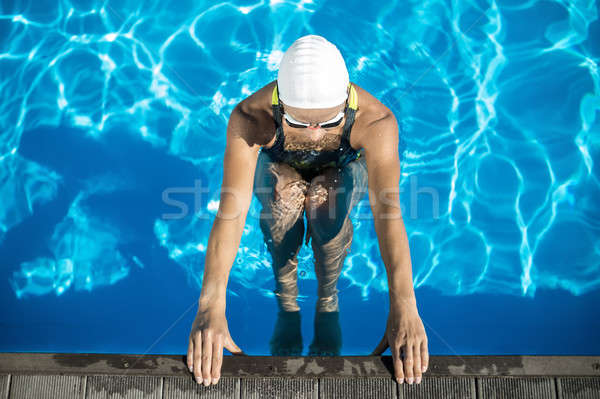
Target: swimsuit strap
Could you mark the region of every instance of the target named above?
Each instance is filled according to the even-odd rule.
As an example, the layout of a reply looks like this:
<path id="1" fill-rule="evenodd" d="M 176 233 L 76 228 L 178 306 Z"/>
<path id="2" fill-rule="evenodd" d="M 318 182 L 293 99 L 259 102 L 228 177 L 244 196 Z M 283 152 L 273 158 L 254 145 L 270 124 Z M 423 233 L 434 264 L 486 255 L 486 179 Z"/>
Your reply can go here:
<path id="1" fill-rule="evenodd" d="M 350 136 L 350 132 L 355 119 L 355 115 L 358 108 L 358 96 L 356 91 L 354 87 L 349 83 L 350 90 L 349 94 L 348 103 L 348 107 L 346 113 L 346 121 L 343 130 L 342 136 L 342 140 L 347 141 L 349 146 Z"/>
<path id="2" fill-rule="evenodd" d="M 279 147 L 283 148 L 283 143 L 284 137 L 282 123 L 282 115 L 278 97 L 278 87 L 276 83 L 272 95 L 272 104 L 273 116 L 275 124 L 276 130 L 276 140 L 274 144 L 271 148 L 272 149 Z"/>
<path id="3" fill-rule="evenodd" d="M 349 144 L 350 138 L 350 132 L 355 119 L 356 110 L 348 108 L 347 112 L 346 113 L 346 119 L 342 135 L 342 140 L 346 140 Z"/>

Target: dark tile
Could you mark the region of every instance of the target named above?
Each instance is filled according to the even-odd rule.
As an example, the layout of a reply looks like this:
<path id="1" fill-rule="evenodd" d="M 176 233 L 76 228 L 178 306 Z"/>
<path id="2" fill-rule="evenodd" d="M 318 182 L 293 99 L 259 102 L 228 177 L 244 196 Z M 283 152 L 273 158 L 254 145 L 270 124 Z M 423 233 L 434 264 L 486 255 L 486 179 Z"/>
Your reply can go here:
<path id="1" fill-rule="evenodd" d="M 407 384 L 406 382 L 398 385 L 399 389 L 399 398 L 419 398 L 428 399 L 432 398 L 457 399 L 476 399 L 475 386 L 475 377 L 436 377 L 423 377 L 421 384 Z"/>
<path id="2" fill-rule="evenodd" d="M 191 377 L 167 377 L 164 381 L 164 389 L 163 398 L 168 399 L 205 398 L 218 399 L 239 399 L 239 386 L 240 382 L 238 378 L 225 377 L 221 377 L 219 381 L 216 385 L 211 385 L 207 387 L 198 383 Z"/>
<path id="3" fill-rule="evenodd" d="M 8 398 L 8 393 L 9 375 L 7 374 L 3 374 L 5 375 L 0 375 L 0 399 L 4 399 Z"/>
<path id="4" fill-rule="evenodd" d="M 557 386 L 560 399 L 600 399 L 600 377 L 559 377 L 557 380 Z"/>
<path id="5" fill-rule="evenodd" d="M 320 379 L 319 394 L 319 399 L 336 399 L 340 398 L 349 399 L 380 399 L 397 398 L 397 383 L 390 377 L 358 377 L 352 378 L 344 377 L 336 378 L 326 377 Z"/>
<path id="6" fill-rule="evenodd" d="M 241 398 L 255 398 L 266 399 L 270 398 L 285 399 L 290 398 L 317 399 L 318 395 L 318 380 L 315 378 L 301 378 L 279 377 L 267 377 L 263 378 L 241 378 Z"/>
<path id="7" fill-rule="evenodd" d="M 83 397 L 85 376 L 37 375 L 11 375 L 9 396 L 11 399 L 30 398 L 45 398 L 78 399 Z"/>
<path id="8" fill-rule="evenodd" d="M 478 399 L 494 399 L 498 398 L 517 399 L 521 398 L 525 399 L 535 399 L 540 398 L 549 399 L 556 398 L 554 379 L 551 377 L 516 377 L 507 376 L 503 377 L 477 377 Z"/>
<path id="9" fill-rule="evenodd" d="M 123 375 L 119 376 L 111 375 L 109 376 L 88 376 L 86 387 L 86 398 L 94 399 L 99 398 L 114 398 L 124 399 L 141 398 L 151 398 L 162 399 L 162 378 L 150 376 L 127 376 Z"/>

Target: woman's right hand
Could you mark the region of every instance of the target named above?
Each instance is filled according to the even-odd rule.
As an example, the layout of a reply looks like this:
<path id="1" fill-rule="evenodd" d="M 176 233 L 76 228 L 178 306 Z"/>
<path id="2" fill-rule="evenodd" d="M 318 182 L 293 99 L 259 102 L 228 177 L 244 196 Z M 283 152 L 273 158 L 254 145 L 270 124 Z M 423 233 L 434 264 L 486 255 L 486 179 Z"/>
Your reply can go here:
<path id="1" fill-rule="evenodd" d="M 234 354 L 243 354 L 243 351 L 235 344 L 230 335 L 226 318 L 224 306 L 213 306 L 200 304 L 199 308 L 190 333 L 187 357 L 187 364 L 189 369 L 194 375 L 197 382 L 202 383 L 206 386 L 217 383 L 220 378 L 224 347 Z"/>

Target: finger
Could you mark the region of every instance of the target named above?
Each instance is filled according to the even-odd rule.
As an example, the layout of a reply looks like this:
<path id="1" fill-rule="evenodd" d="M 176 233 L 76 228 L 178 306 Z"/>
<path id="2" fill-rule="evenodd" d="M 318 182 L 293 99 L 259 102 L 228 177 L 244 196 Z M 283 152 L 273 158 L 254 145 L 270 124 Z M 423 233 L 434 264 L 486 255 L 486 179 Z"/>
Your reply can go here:
<path id="1" fill-rule="evenodd" d="M 244 353 L 235 343 L 231 337 L 232 336 L 228 336 L 224 341 L 224 347 L 228 350 L 233 354 L 235 355 L 244 354 Z"/>
<path id="2" fill-rule="evenodd" d="M 202 375 L 203 383 L 206 387 L 210 384 L 211 378 L 211 370 L 212 350 L 212 346 L 213 342 L 212 333 L 204 333 L 202 343 Z"/>
<path id="3" fill-rule="evenodd" d="M 420 383 L 421 381 L 422 374 L 421 367 L 421 363 L 420 342 L 416 341 L 413 347 L 414 360 L 414 364 L 413 371 L 415 379 L 415 383 Z"/>
<path id="4" fill-rule="evenodd" d="M 424 339 L 421 344 L 421 369 L 423 373 L 427 371 L 429 363 L 428 343 L 427 339 Z"/>
<path id="5" fill-rule="evenodd" d="M 377 346 L 373 351 L 371 354 L 372 355 L 379 355 L 383 353 L 388 347 L 389 346 L 387 338 L 387 335 L 386 337 L 385 333 L 382 339 Z"/>
<path id="6" fill-rule="evenodd" d="M 393 359 L 395 376 L 398 383 L 403 383 L 404 379 L 404 370 L 401 357 L 401 346 L 399 345 L 394 345 L 394 348 L 392 350 L 392 355 Z"/>
<path id="7" fill-rule="evenodd" d="M 216 384 L 220 377 L 220 372 L 222 363 L 223 353 L 223 337 L 218 337 L 214 342 L 213 347 L 211 372 L 212 376 L 212 384 Z"/>
<path id="8" fill-rule="evenodd" d="M 190 336 L 189 341 L 187 355 L 187 365 L 190 372 L 193 372 L 193 368 L 194 346 L 193 336 Z"/>
<path id="9" fill-rule="evenodd" d="M 194 367 L 193 372 L 197 383 L 202 383 L 202 366 L 201 362 L 202 350 L 202 334 L 199 330 L 194 336 L 194 350 L 193 361 Z"/>
<path id="10" fill-rule="evenodd" d="M 413 351 L 413 346 L 412 342 L 408 342 L 405 346 L 405 350 L 404 369 L 406 377 L 407 382 L 411 385 L 414 380 L 413 367 L 414 366 Z"/>

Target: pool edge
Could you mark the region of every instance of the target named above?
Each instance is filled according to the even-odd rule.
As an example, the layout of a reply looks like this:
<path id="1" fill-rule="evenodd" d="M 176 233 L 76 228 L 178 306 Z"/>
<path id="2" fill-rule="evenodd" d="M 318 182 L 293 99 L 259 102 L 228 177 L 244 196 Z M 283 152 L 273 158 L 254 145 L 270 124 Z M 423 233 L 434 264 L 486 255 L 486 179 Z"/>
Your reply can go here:
<path id="1" fill-rule="evenodd" d="M 191 375 L 186 366 L 184 355 L 157 355 L 54 353 L 27 353 L 0 353 L 0 374 L 30 373 L 57 374 L 107 374 L 130 375 L 175 376 Z M 257 356 L 237 356 L 225 355 L 220 373 L 224 377 L 255 377 L 278 376 L 313 377 L 388 377 L 392 375 L 393 367 L 391 356 L 350 356 L 328 357 L 301 356 L 295 357 Z M 430 356 L 430 365 L 424 376 L 600 376 L 600 356 L 484 356 L 466 355 L 464 356 Z"/>

